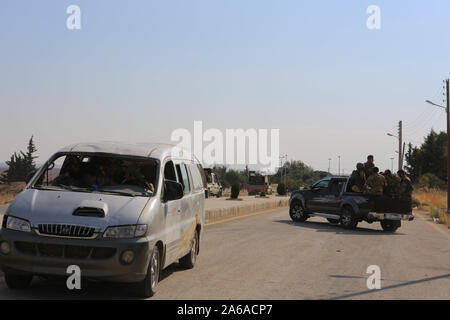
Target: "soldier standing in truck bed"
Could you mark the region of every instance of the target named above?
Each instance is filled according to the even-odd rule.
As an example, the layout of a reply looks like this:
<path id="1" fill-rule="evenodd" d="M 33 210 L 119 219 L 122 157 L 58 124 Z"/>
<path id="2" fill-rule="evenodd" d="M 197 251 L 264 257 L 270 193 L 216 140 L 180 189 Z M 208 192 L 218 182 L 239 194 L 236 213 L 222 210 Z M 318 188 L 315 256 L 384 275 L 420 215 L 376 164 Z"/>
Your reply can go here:
<path id="1" fill-rule="evenodd" d="M 410 197 L 412 196 L 413 186 L 412 188 L 412 183 L 409 177 L 406 176 L 406 174 L 403 170 L 399 170 L 398 173 L 398 175 L 400 179 L 400 195 L 403 197 Z"/>
<path id="2" fill-rule="evenodd" d="M 366 179 L 369 177 L 372 172 L 369 171 L 369 170 L 374 168 L 375 167 L 374 160 L 374 156 L 372 155 L 368 155 L 367 160 L 368 161 L 364 163 L 364 168 Z"/>
<path id="3" fill-rule="evenodd" d="M 385 194 L 391 197 L 395 197 L 395 198 L 399 197 L 401 192 L 400 187 L 401 178 L 394 174 L 389 170 L 384 171 L 384 176 L 386 180 L 387 185 L 385 190 Z"/>
<path id="4" fill-rule="evenodd" d="M 383 195 L 384 189 L 386 186 L 386 180 L 384 176 L 378 173 L 379 169 L 376 167 L 372 168 L 374 169 L 369 170 L 373 172 L 367 179 L 365 186 L 364 185 L 365 193 L 373 195 Z"/>
<path id="5" fill-rule="evenodd" d="M 358 163 L 356 167 L 357 170 L 353 171 L 349 180 L 349 183 L 353 192 L 359 192 L 357 193 L 363 192 L 363 189 L 366 182 L 366 178 L 364 170 L 364 166 L 362 163 Z"/>

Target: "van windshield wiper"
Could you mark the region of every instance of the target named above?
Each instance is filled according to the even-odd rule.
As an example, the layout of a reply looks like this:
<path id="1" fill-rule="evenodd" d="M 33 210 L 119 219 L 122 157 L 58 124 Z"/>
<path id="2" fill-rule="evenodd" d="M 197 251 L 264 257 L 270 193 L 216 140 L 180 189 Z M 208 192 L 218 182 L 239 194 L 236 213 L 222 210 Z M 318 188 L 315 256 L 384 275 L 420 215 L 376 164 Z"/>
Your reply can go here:
<path id="1" fill-rule="evenodd" d="M 127 196 L 136 197 L 136 195 L 135 193 L 125 192 L 126 191 L 110 190 L 98 189 L 93 191 L 108 193 L 116 194 L 121 195 Z"/>

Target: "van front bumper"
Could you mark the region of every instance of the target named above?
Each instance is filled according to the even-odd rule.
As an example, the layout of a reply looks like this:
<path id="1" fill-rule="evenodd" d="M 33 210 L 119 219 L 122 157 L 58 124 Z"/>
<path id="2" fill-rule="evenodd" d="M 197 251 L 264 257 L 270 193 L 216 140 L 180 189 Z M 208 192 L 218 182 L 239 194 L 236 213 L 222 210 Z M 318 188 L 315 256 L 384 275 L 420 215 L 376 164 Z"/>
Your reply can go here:
<path id="1" fill-rule="evenodd" d="M 147 237 L 127 239 L 108 239 L 104 238 L 86 239 L 61 238 L 41 236 L 32 231 L 28 233 L 0 228 L 0 244 L 5 241 L 9 244 L 10 250 L 8 254 L 0 253 L 0 267 L 4 272 L 17 273 L 29 273 L 37 275 L 62 276 L 68 276 L 67 271 L 68 266 L 75 265 L 80 267 L 82 277 L 115 282 L 139 282 L 145 278 L 149 260 L 150 250 L 154 245 Z M 127 265 L 121 261 L 121 255 L 128 250 L 134 251 L 134 260 Z"/>

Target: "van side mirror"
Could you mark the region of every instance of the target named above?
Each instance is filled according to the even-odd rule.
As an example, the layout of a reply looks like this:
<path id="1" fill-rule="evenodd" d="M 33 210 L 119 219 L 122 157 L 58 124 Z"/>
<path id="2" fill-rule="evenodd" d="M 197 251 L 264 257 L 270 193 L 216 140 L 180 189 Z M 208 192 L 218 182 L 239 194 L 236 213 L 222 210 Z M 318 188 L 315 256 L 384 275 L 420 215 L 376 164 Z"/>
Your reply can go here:
<path id="1" fill-rule="evenodd" d="M 184 189 L 181 183 L 171 180 L 164 180 L 164 202 L 168 201 L 181 199 L 184 195 Z"/>
<path id="2" fill-rule="evenodd" d="M 28 173 L 25 179 L 26 184 L 30 183 L 29 182 L 35 174 L 37 171 L 38 170 L 33 170 L 32 172 Z"/>

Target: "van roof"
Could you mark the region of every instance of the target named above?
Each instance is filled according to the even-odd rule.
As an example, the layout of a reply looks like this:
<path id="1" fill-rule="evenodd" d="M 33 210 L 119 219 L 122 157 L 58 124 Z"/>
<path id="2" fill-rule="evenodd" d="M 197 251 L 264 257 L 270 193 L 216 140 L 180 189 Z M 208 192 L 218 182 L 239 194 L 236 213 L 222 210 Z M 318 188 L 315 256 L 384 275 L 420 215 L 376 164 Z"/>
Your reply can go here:
<path id="1" fill-rule="evenodd" d="M 197 158 L 190 152 L 175 145 L 164 143 L 138 143 L 106 142 L 100 142 L 96 143 L 81 143 L 69 145 L 57 151 L 66 153 L 69 152 L 103 153 L 146 157 L 150 157 L 162 160 L 168 156 L 176 154 L 178 159 L 179 158 L 192 160 L 193 159 L 198 162 Z"/>

